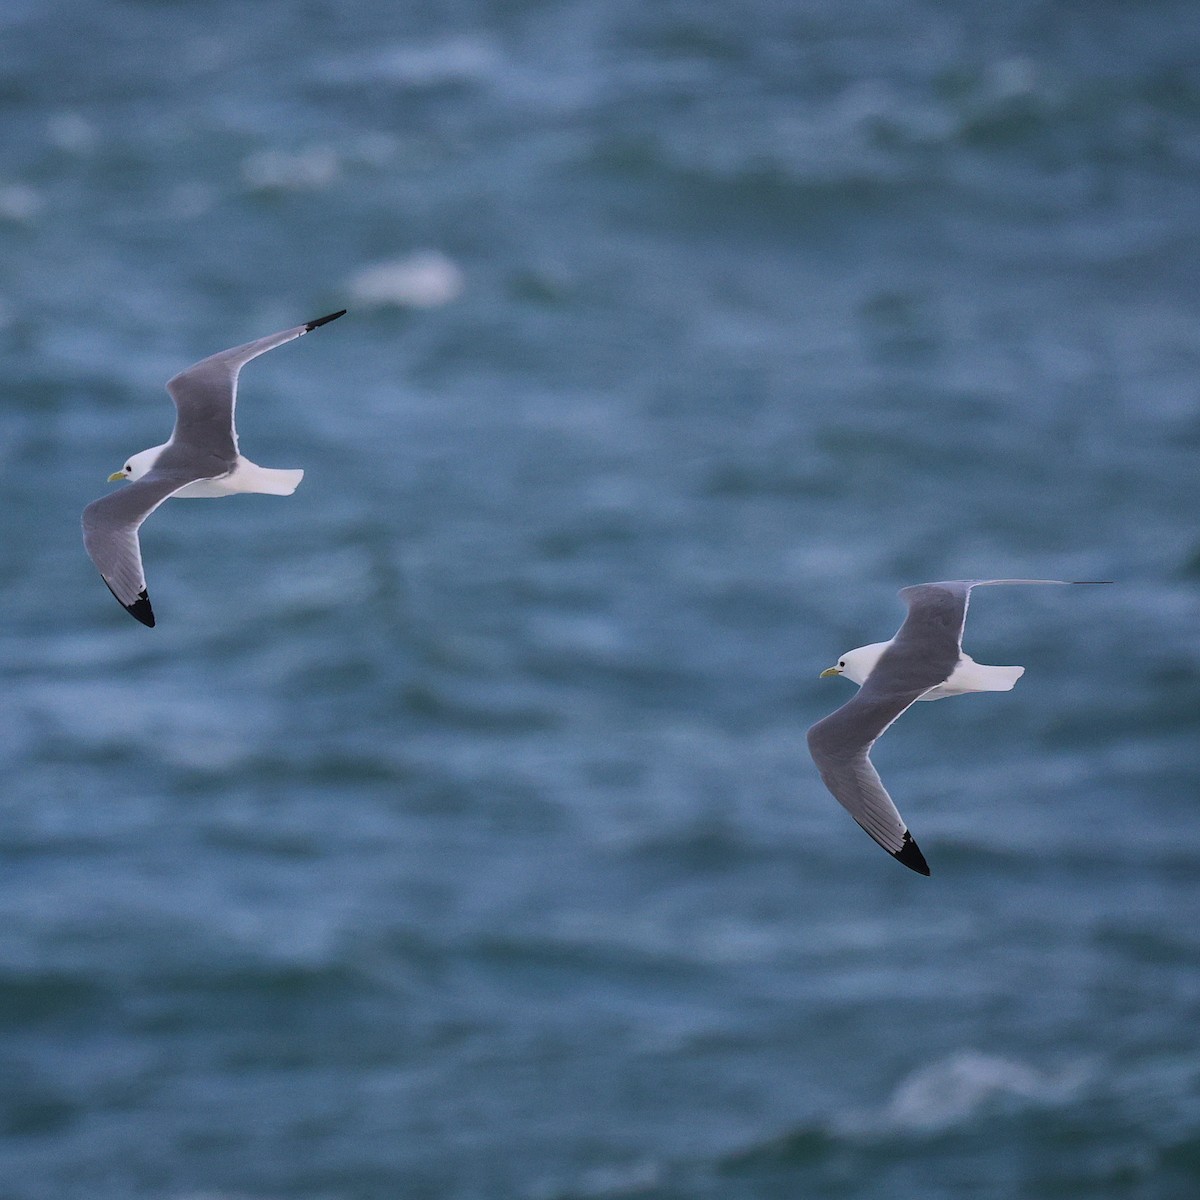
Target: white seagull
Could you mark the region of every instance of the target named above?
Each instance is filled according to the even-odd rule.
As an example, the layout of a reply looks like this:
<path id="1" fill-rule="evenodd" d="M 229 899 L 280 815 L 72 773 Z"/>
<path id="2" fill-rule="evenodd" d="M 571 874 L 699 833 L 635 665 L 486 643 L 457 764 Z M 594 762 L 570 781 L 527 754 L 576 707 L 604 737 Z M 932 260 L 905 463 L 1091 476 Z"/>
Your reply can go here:
<path id="1" fill-rule="evenodd" d="M 142 564 L 137 530 L 146 518 L 169 497 L 219 497 L 245 492 L 290 496 L 299 484 L 304 471 L 262 468 L 240 454 L 234 420 L 238 374 L 244 363 L 346 314 L 344 309 L 290 329 L 211 355 L 171 378 L 166 386 L 178 412 L 169 441 L 131 456 L 122 469 L 109 476 L 109 482 L 129 480 L 129 486 L 89 504 L 82 513 L 83 539 L 88 553 L 112 593 L 127 611 L 148 627 L 155 624 Z"/>
<path id="2" fill-rule="evenodd" d="M 831 793 L 874 840 L 910 869 L 928 877 L 930 870 L 868 756 L 872 746 L 894 721 L 915 702 L 975 692 L 1011 690 L 1025 670 L 1019 666 L 988 666 L 977 663 L 962 651 L 961 644 L 971 590 L 978 586 L 1008 584 L 1065 584 L 1111 582 L 1008 579 L 924 583 L 900 590 L 909 614 L 892 640 L 852 649 L 820 674 L 822 678 L 841 674 L 861 686 L 856 696 L 808 730 L 807 739 L 812 758 Z"/>

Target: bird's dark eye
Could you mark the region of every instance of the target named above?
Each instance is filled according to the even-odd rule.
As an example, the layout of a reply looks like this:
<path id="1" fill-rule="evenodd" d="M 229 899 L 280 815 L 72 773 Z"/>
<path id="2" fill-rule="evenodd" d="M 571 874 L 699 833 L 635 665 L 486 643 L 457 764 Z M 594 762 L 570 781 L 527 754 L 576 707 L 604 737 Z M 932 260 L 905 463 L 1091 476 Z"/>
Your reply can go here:
<path id="1" fill-rule="evenodd" d="M 131 471 L 131 466 L 130 464 L 126 464 L 124 469 L 127 473 Z"/>
<path id="2" fill-rule="evenodd" d="M 843 668 L 844 670 L 845 664 L 844 660 L 838 663 L 839 668 Z"/>

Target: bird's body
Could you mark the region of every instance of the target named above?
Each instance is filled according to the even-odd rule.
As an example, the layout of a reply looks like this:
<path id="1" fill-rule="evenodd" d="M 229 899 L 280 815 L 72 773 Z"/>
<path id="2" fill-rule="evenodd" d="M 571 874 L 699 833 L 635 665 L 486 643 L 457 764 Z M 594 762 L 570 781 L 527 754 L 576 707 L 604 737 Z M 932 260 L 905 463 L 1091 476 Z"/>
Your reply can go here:
<path id="1" fill-rule="evenodd" d="M 860 685 L 860 692 L 846 704 L 808 729 L 809 750 L 828 789 L 856 820 L 887 851 L 916 872 L 929 875 L 928 866 L 868 757 L 873 744 L 915 701 L 939 699 L 972 692 L 1011 690 L 1025 668 L 979 665 L 960 648 L 971 589 L 991 584 L 1041 584 L 1074 582 L 1051 580 L 977 580 L 920 584 L 900 590 L 909 611 L 906 619 L 892 640 L 860 647 L 842 656 L 837 665 L 822 672 L 822 676 L 844 675 Z"/>
<path id="2" fill-rule="evenodd" d="M 176 421 L 170 440 L 129 457 L 123 469 L 110 476 L 110 481 L 128 480 L 126 487 L 85 507 L 82 520 L 85 547 L 117 601 L 141 622 L 152 627 L 155 622 L 147 593 L 137 532 L 144 519 L 168 498 L 213 498 L 241 493 L 292 494 L 303 477 L 303 470 L 262 468 L 240 454 L 234 419 L 238 376 L 242 366 L 253 358 L 344 315 L 344 310 L 207 357 L 169 380 L 166 387 L 176 406 Z"/>
<path id="3" fill-rule="evenodd" d="M 990 666 L 977 663 L 960 648 L 959 660 L 946 680 L 918 697 L 918 701 L 929 701 L 972 692 L 1011 690 L 1024 671 L 1024 667 Z M 868 645 L 849 652 L 840 660 L 838 669 L 829 669 L 831 674 L 840 674 L 861 686 L 892 642 L 888 641 Z"/>
<path id="4" fill-rule="evenodd" d="M 223 475 L 196 480 L 175 492 L 171 498 L 218 498 L 244 493 L 292 495 L 303 478 L 304 470 L 265 468 L 252 462 L 238 452 L 228 471 Z M 153 470 L 162 452 L 171 444 L 165 443 L 131 457 L 127 465 L 127 472 L 115 473 L 135 482 Z"/>

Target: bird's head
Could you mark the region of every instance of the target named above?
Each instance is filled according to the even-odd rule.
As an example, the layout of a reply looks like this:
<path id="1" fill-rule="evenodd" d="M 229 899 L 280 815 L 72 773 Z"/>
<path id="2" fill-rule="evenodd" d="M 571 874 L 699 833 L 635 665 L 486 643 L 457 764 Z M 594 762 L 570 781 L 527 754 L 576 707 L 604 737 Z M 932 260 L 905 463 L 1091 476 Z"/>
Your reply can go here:
<path id="1" fill-rule="evenodd" d="M 108 478 L 108 482 L 127 481 L 135 481 L 147 473 L 152 467 L 164 447 L 156 446 L 134 455 L 127 459 L 122 469 L 111 474 Z"/>
<path id="2" fill-rule="evenodd" d="M 820 673 L 820 678 L 843 675 L 855 683 L 861 685 L 874 668 L 879 659 L 890 643 L 884 642 L 857 648 L 847 652 L 839 658 L 838 662 Z"/>

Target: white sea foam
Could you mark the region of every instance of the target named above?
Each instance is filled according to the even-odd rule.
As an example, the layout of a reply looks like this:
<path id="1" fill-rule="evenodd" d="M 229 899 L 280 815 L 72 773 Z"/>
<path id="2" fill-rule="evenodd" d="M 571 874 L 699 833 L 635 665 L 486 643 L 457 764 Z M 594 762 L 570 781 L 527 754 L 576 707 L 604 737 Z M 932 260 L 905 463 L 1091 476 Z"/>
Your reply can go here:
<path id="1" fill-rule="evenodd" d="M 96 132 L 91 123 L 79 113 L 71 112 L 64 112 L 49 118 L 47 122 L 47 136 L 49 141 L 59 149 L 72 154 L 82 154 L 94 148 L 96 141 Z"/>
<path id="2" fill-rule="evenodd" d="M 1079 1065 L 1045 1070 L 1003 1057 L 966 1049 L 914 1071 L 899 1083 L 886 1105 L 874 1114 L 858 1114 L 843 1124 L 844 1133 L 938 1132 L 969 1121 L 986 1111 L 1008 1111 L 1058 1104 L 1072 1097 L 1083 1081 L 1083 1072 Z"/>
<path id="3" fill-rule="evenodd" d="M 627 1164 L 588 1168 L 570 1179 L 549 1179 L 536 1186 L 533 1194 L 537 1200 L 565 1200 L 568 1196 L 572 1200 L 597 1200 L 601 1198 L 639 1195 L 662 1182 L 662 1171 L 657 1163 L 643 1160 Z"/>
<path id="4" fill-rule="evenodd" d="M 242 177 L 249 189 L 257 191 L 293 191 L 320 190 L 332 182 L 339 173 L 339 159 L 331 147 L 315 146 L 294 152 L 266 151 L 251 155 L 242 163 Z"/>
<path id="5" fill-rule="evenodd" d="M 178 1196 L 175 1200 L 271 1200 L 271 1198 L 262 1196 L 261 1194 L 251 1195 L 247 1193 L 241 1193 L 210 1191 L 184 1193 Z"/>
<path id="6" fill-rule="evenodd" d="M 382 48 L 372 55 L 340 60 L 328 66 L 324 74 L 334 82 L 359 84 L 365 80 L 379 80 L 399 87 L 416 89 L 478 82 L 495 73 L 501 60 L 498 48 L 486 40 L 472 37 L 450 37 L 440 40 L 400 44 Z"/>
<path id="7" fill-rule="evenodd" d="M 422 250 L 407 256 L 374 264 L 359 271 L 347 283 L 347 289 L 355 304 L 361 307 L 397 307 L 434 308 L 450 303 L 461 295 L 465 286 L 465 276 L 460 267 L 441 252 L 434 250 Z"/>
<path id="8" fill-rule="evenodd" d="M 31 186 L 21 183 L 0 184 L 0 220 L 20 224 L 27 223 L 36 217 L 42 206 L 42 198 L 38 191 Z"/>

